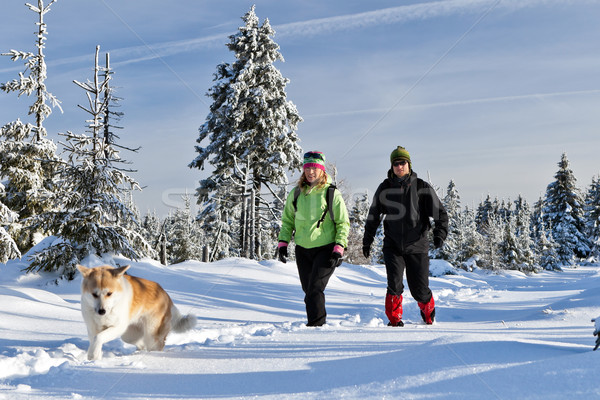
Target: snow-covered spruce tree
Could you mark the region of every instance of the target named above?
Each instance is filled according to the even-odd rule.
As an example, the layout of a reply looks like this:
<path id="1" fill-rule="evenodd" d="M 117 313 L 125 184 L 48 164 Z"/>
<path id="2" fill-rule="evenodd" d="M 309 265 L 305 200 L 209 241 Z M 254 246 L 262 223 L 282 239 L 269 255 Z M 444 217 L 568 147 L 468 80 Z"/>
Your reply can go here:
<path id="1" fill-rule="evenodd" d="M 458 190 L 454 182 L 450 181 L 447 192 L 442 201 L 448 213 L 449 219 L 449 231 L 443 247 L 438 253 L 441 258 L 446 260 L 458 267 L 464 267 L 463 263 L 476 255 L 481 244 L 481 235 L 477 230 L 475 222 L 475 213 L 468 208 L 461 210 L 460 197 Z"/>
<path id="2" fill-rule="evenodd" d="M 557 251 L 558 246 L 555 242 L 550 232 L 546 230 L 544 222 L 543 212 L 544 202 L 543 198 L 539 198 L 539 200 L 534 203 L 532 210 L 530 223 L 531 237 L 533 243 L 534 261 L 534 265 L 538 265 L 544 269 L 551 270 L 560 270 L 561 263 Z"/>
<path id="3" fill-rule="evenodd" d="M 5 263 L 11 259 L 21 257 L 21 254 L 16 243 L 4 228 L 5 226 L 18 217 L 18 215 L 12 211 L 1 202 L 0 203 L 0 263 Z M 4 190 L 4 186 L 0 181 L 0 195 L 2 195 Z"/>
<path id="4" fill-rule="evenodd" d="M 204 169 L 207 162 L 214 167 L 211 177 L 201 181 L 197 191 L 198 204 L 209 202 L 203 208 L 209 207 L 220 214 L 222 219 L 224 215 L 241 219 L 246 218 L 241 209 L 246 200 L 242 198 L 253 190 L 255 197 L 254 211 L 261 213 L 260 207 L 269 203 L 262 192 L 264 186 L 268 189 L 267 197 L 273 195 L 275 185 L 287 184 L 286 171 L 299 171 L 301 166 L 301 151 L 295 131 L 301 119 L 293 103 L 287 100 L 285 88 L 289 80 L 283 77 L 273 63 L 278 60 L 283 61 L 278 45 L 270 38 L 275 34 L 267 18 L 260 26 L 253 6 L 243 17 L 244 24 L 236 34 L 230 36 L 230 42 L 226 45 L 235 55 L 236 60 L 233 64 L 225 63 L 218 65 L 214 78 L 215 84 L 207 94 L 213 101 L 205 123 L 200 128 L 196 147 L 197 157 L 189 164 L 191 168 Z M 228 198 L 214 199 L 220 185 L 230 185 L 233 189 L 227 191 Z M 252 254 L 272 254 L 271 248 L 264 252 L 257 243 L 253 243 Z M 246 219 L 254 232 L 262 227 L 258 224 L 260 214 L 253 220 Z M 243 241 L 244 237 L 239 231 L 247 229 L 240 223 L 237 240 Z M 254 234 L 255 241 L 262 235 Z M 223 230 L 217 230 L 223 235 Z"/>
<path id="5" fill-rule="evenodd" d="M 530 225 L 531 217 L 531 211 L 528 204 L 524 198 L 519 195 L 517 200 L 515 200 L 515 210 L 511 211 L 509 206 L 503 201 L 500 210 L 501 210 L 500 219 L 504 224 L 503 236 L 499 245 L 499 251 L 501 255 L 501 261 L 504 268 L 525 271 L 535 271 L 535 260 L 531 235 Z"/>
<path id="6" fill-rule="evenodd" d="M 266 253 L 261 255 L 264 258 L 277 258 L 277 253 L 278 235 L 281 228 L 281 219 L 286 197 L 286 185 L 281 184 L 276 186 L 270 203 L 267 207 L 263 207 L 263 211 L 259 215 L 261 219 L 259 222 L 264 226 L 261 230 L 262 236 L 260 239 L 261 246 L 265 249 Z M 293 251 L 293 248 L 289 248 L 288 251 Z"/>
<path id="7" fill-rule="evenodd" d="M 458 224 L 459 239 L 460 247 L 457 256 L 458 267 L 466 269 L 472 268 L 472 264 L 468 263 L 470 259 L 477 257 L 479 250 L 483 247 L 483 243 L 485 239 L 483 235 L 477 230 L 477 226 L 475 221 L 476 217 L 475 211 L 466 206 L 459 217 Z"/>
<path id="8" fill-rule="evenodd" d="M 504 225 L 508 222 L 504 216 L 508 214 L 507 210 L 502 208 L 500 201 L 496 198 L 492 199 L 489 195 L 479 204 L 475 218 L 478 232 L 483 237 L 479 243 L 481 247 L 476 252 L 481 256 L 478 265 L 484 268 L 497 270 L 503 267 L 502 243 L 504 234 Z"/>
<path id="9" fill-rule="evenodd" d="M 588 233 L 592 246 L 592 255 L 598 260 L 600 260 L 600 176 L 592 178 L 592 182 L 586 194 L 585 203 L 585 215 Z"/>
<path id="10" fill-rule="evenodd" d="M 34 97 L 34 102 L 29 108 L 29 114 L 35 119 L 34 124 L 22 122 L 19 118 L 3 126 L 0 131 L 0 177 L 5 183 L 5 190 L 0 200 L 12 211 L 18 213 L 19 218 L 9 223 L 9 231 L 22 251 L 26 251 L 36 243 L 35 232 L 28 224 L 27 219 L 31 217 L 50 210 L 52 193 L 56 190 L 53 180 L 56 165 L 59 160 L 56 154 L 56 145 L 46 138 L 47 132 L 43 125 L 44 121 L 52 112 L 52 107 L 60 107 L 60 103 L 46 88 L 45 82 L 47 75 L 44 51 L 47 29 L 44 17 L 50 10 L 50 6 L 57 1 L 53 0 L 46 5 L 43 0 L 37 0 L 38 5 L 26 4 L 29 9 L 37 14 L 36 53 L 14 50 L 1 54 L 9 57 L 14 61 L 22 60 L 25 64 L 25 70 L 19 74 L 19 78 L 0 85 L 1 90 L 8 93 L 15 92 L 20 96 L 25 95 Z"/>
<path id="11" fill-rule="evenodd" d="M 480 248 L 478 252 L 481 256 L 479 265 L 484 268 L 495 270 L 501 269 L 503 266 L 501 248 L 502 239 L 504 234 L 504 225 L 506 221 L 501 220 L 499 213 L 492 213 L 488 214 L 486 223 L 482 227 L 482 234 L 484 238 L 480 243 L 482 247 Z"/>
<path id="12" fill-rule="evenodd" d="M 547 186 L 543 209 L 543 215 L 545 228 L 550 231 L 555 241 L 559 246 L 557 252 L 563 265 L 570 265 L 578 258 L 586 257 L 590 252 L 590 242 L 586 233 L 586 225 L 584 215 L 584 203 L 583 198 L 576 186 L 576 178 L 573 172 L 569 167 L 569 163 L 566 153 L 563 153 L 558 164 L 559 169 L 555 175 L 556 180 Z"/>
<path id="13" fill-rule="evenodd" d="M 198 215 L 197 220 L 206 238 L 205 243 L 209 251 L 208 260 L 209 262 L 240 254 L 235 252 L 235 250 L 240 251 L 239 247 L 234 250 L 234 233 L 237 229 L 232 229 L 232 220 L 228 212 L 228 208 L 223 204 L 220 204 L 224 201 L 217 197 L 215 202 L 206 202 L 203 204 L 204 208 L 200 210 Z"/>
<path id="14" fill-rule="evenodd" d="M 159 239 L 161 232 L 162 223 L 160 219 L 155 210 L 152 211 L 148 211 L 141 219 L 141 233 L 145 241 L 150 244 L 155 253 L 150 256 L 156 260 L 159 260 L 158 254 L 159 248 Z"/>
<path id="15" fill-rule="evenodd" d="M 501 240 L 498 245 L 498 249 L 500 256 L 500 261 L 503 268 L 510 269 L 519 269 L 519 258 L 516 240 L 516 219 L 514 215 L 511 215 L 503 224 Z"/>
<path id="16" fill-rule="evenodd" d="M 200 260 L 202 252 L 201 249 L 201 237 L 198 225 L 191 214 L 191 201 L 190 197 L 187 193 L 183 198 L 184 202 L 184 208 L 176 210 L 172 217 L 170 217 L 171 222 L 167 234 L 167 238 L 170 245 L 169 258 L 169 262 L 173 264 L 193 259 Z"/>
<path id="17" fill-rule="evenodd" d="M 27 271 L 57 271 L 67 278 L 72 279 L 75 275 L 75 265 L 89 255 L 119 254 L 136 260 L 140 255 L 139 249 L 151 251 L 138 229 L 128 229 L 136 215 L 124 204 L 124 197 L 128 196 L 130 188 L 139 188 L 137 182 L 116 166 L 121 160 L 118 152 L 111 143 L 104 140 L 103 131 L 106 105 L 110 103 L 110 98 L 104 97 L 106 87 L 109 83 L 110 74 L 106 74 L 103 81 L 99 80 L 100 70 L 98 63 L 99 48 L 97 46 L 93 81 L 85 83 L 74 81 L 78 86 L 85 90 L 89 101 L 89 108 L 79 106 L 91 116 L 88 122 L 88 135 L 69 132 L 61 135 L 66 136 L 65 151 L 69 157 L 59 170 L 59 184 L 62 190 L 55 200 L 60 210 L 39 215 L 36 219 L 36 227 L 52 232 L 58 237 L 50 246 L 33 255 Z"/>
<path id="18" fill-rule="evenodd" d="M 508 269 L 512 269 L 527 272 L 532 272 L 536 270 L 534 263 L 533 253 L 529 244 L 530 243 L 529 232 L 523 235 L 519 225 L 520 221 L 517 214 L 513 212 L 504 223 L 503 235 L 499 244 L 500 260 L 503 268 Z"/>
<path id="19" fill-rule="evenodd" d="M 482 201 L 478 206 L 476 214 L 476 224 L 479 231 L 483 232 L 484 228 L 487 226 L 490 214 L 495 214 L 494 208 L 494 204 L 492 203 L 490 195 L 488 194 L 485 200 Z"/>
<path id="20" fill-rule="evenodd" d="M 384 238 L 384 231 L 383 224 L 380 224 L 376 232 L 373 243 L 371 247 L 371 251 L 369 263 L 372 264 L 384 264 L 383 246 Z"/>
<path id="21" fill-rule="evenodd" d="M 512 203 L 508 200 L 503 199 L 500 203 L 496 198 L 495 205 L 495 210 L 496 212 L 499 216 L 502 221 L 508 221 L 510 217 L 513 213 L 512 207 Z"/>
<path id="22" fill-rule="evenodd" d="M 539 240 L 537 244 L 538 258 L 540 267 L 547 270 L 561 270 L 562 262 L 557 250 L 558 250 L 559 246 L 553 239 L 551 231 L 546 231 L 542 223 L 539 233 Z"/>
<path id="23" fill-rule="evenodd" d="M 364 233 L 364 227 L 368 216 L 369 206 L 369 196 L 367 190 L 363 193 L 357 193 L 352 200 L 352 205 L 349 210 L 350 230 L 348 240 L 348 248 L 344 253 L 347 263 L 358 264 L 363 263 L 365 259 L 362 253 L 362 240 Z"/>
<path id="24" fill-rule="evenodd" d="M 518 261 L 524 270 L 533 271 L 535 270 L 536 259 L 535 252 L 535 246 L 531 236 L 532 232 L 531 225 L 532 218 L 531 217 L 532 212 L 528 202 L 520 194 L 514 202 L 515 206 L 513 213 L 515 220 L 515 227 L 516 245 L 518 257 Z"/>
<path id="25" fill-rule="evenodd" d="M 544 201 L 541 197 L 533 204 L 530 220 L 531 237 L 534 243 L 534 247 L 536 245 L 541 236 L 541 232 L 545 231 L 543 217 L 542 219 L 543 211 Z M 534 252 L 538 254 L 537 247 L 535 247 Z"/>
<path id="26" fill-rule="evenodd" d="M 461 216 L 461 212 L 460 195 L 453 180 L 451 180 L 448 185 L 446 195 L 443 197 L 442 202 L 448 214 L 448 234 L 446 239 L 442 248 L 430 251 L 434 258 L 440 258 L 449 261 L 450 263 L 457 264 L 458 258 L 458 254 L 461 244 L 461 235 L 459 223 Z"/>
<path id="27" fill-rule="evenodd" d="M 141 148 L 130 148 L 119 144 L 118 141 L 121 138 L 115 133 L 115 129 L 123 130 L 123 127 L 116 124 L 120 121 L 124 114 L 123 112 L 114 110 L 120 108 L 120 101 L 123 99 L 115 95 L 115 89 L 109 84 L 105 84 L 104 89 L 103 98 L 108 100 L 105 105 L 106 106 L 103 118 L 102 134 L 103 140 L 107 146 L 116 148 L 121 150 L 125 150 L 133 152 L 137 152 Z M 106 52 L 105 65 L 101 72 L 101 78 L 109 83 L 114 72 L 110 66 L 110 54 Z M 126 163 L 126 160 L 118 159 L 118 163 Z"/>

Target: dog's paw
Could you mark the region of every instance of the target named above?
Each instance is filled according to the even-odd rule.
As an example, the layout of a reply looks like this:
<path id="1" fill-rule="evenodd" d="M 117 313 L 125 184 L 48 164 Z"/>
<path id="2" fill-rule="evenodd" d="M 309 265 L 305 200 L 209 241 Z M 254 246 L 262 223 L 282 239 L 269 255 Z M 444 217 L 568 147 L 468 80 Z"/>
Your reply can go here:
<path id="1" fill-rule="evenodd" d="M 102 358 L 102 350 L 101 346 L 90 346 L 90 347 L 87 354 L 88 360 L 93 361 L 98 360 Z"/>

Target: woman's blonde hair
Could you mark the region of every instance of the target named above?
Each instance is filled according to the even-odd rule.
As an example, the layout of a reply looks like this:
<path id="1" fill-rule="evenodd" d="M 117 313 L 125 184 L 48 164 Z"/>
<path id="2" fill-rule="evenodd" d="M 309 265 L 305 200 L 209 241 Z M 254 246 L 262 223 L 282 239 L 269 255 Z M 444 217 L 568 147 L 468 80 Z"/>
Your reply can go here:
<path id="1" fill-rule="evenodd" d="M 321 170 L 322 172 L 320 175 L 317 179 L 315 186 L 316 188 L 320 188 L 324 186 L 327 182 L 328 179 L 327 174 L 325 171 Z M 297 186 L 301 189 L 305 186 L 310 186 L 307 180 L 306 179 L 305 171 L 304 169 L 299 180 L 298 181 Z"/>

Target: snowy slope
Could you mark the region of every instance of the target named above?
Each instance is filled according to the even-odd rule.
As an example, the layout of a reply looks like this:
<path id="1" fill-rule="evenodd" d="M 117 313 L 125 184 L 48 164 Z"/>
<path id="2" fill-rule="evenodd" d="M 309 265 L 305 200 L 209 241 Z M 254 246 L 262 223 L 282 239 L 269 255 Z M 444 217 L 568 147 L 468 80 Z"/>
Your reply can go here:
<path id="1" fill-rule="evenodd" d="M 359 266 L 344 264 L 338 268 L 327 289 L 328 325 L 320 328 L 305 328 L 303 299 L 294 264 L 271 261 L 259 263 L 243 259 L 229 259 L 214 263 L 188 262 L 164 268 L 152 261 L 133 262 L 129 273 L 160 282 L 183 312 L 195 312 L 199 318 L 195 331 L 169 336 L 165 352 L 140 353 L 117 339 L 104 347 L 104 359 L 93 363 L 86 360 L 87 336 L 79 309 L 79 280 L 53 285 L 51 275 L 21 276 L 18 261 L 0 266 L 0 399 L 258 399 L 381 399 L 385 398 L 496 399 L 590 399 L 600 397 L 600 352 L 594 352 L 593 319 L 600 314 L 600 267 L 589 266 L 527 276 L 517 272 L 489 273 L 485 271 L 464 272 L 432 278 L 431 285 L 436 297 L 438 322 L 431 327 L 421 323 L 417 305 L 409 293 L 405 293 L 405 328 L 387 328 L 383 308 L 386 275 L 383 266 Z M 433 271 L 447 270 L 447 264 L 434 263 Z"/>

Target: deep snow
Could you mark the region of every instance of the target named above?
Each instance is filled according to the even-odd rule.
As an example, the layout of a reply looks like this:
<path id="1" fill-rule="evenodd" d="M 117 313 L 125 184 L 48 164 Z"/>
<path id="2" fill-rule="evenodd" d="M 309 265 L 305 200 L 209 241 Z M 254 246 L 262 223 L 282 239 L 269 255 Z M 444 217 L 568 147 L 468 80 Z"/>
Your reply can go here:
<path id="1" fill-rule="evenodd" d="M 455 275 L 440 274 L 450 266 L 437 260 L 432 266 L 431 286 L 435 296 L 437 322 L 431 326 L 422 324 L 415 300 L 405 291 L 405 328 L 387 327 L 382 305 L 386 287 L 384 266 L 341 265 L 327 288 L 328 325 L 318 328 L 306 328 L 303 297 L 293 261 L 285 264 L 275 261 L 256 262 L 243 259 L 228 259 L 213 263 L 190 262 L 164 267 L 151 260 L 132 262 L 131 274 L 157 281 L 167 290 L 182 312 L 195 312 L 199 323 L 193 331 L 169 336 L 165 352 L 139 352 L 117 339 L 104 347 L 104 359 L 92 363 L 86 359 L 88 340 L 80 311 L 79 278 L 71 282 L 52 283 L 55 277 L 49 274 L 22 275 L 20 260 L 0 265 L 0 399 L 314 399 L 578 399 L 600 398 L 600 351 L 592 351 L 595 341 L 591 319 L 600 315 L 600 267 L 586 266 L 530 275 L 517 272 L 457 271 Z M 101 260 L 87 260 L 86 266 L 99 265 Z"/>

